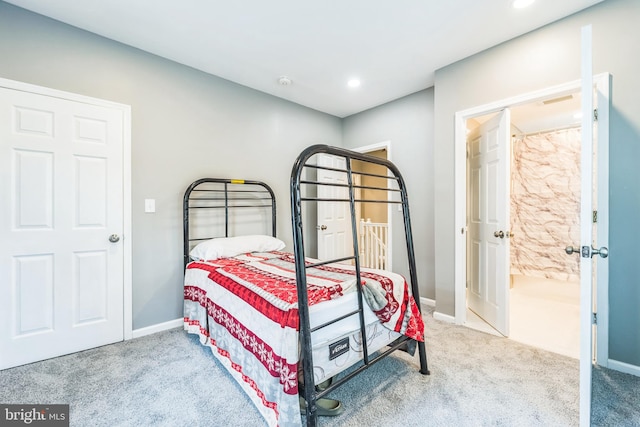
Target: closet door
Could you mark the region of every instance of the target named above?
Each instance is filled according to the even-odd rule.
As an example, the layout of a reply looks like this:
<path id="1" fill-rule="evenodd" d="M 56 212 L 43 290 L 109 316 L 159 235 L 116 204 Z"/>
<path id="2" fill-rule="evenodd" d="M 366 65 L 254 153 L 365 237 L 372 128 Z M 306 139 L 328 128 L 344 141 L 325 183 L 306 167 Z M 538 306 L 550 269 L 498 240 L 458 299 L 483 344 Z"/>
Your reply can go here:
<path id="1" fill-rule="evenodd" d="M 0 169 L 3 173 L 0 189 L 0 242 L 0 331 L 0 369 L 37 361 L 123 340 L 124 255 L 122 239 L 123 229 L 123 151 L 124 119 L 123 110 L 36 92 L 6 85 L 0 87 Z"/>

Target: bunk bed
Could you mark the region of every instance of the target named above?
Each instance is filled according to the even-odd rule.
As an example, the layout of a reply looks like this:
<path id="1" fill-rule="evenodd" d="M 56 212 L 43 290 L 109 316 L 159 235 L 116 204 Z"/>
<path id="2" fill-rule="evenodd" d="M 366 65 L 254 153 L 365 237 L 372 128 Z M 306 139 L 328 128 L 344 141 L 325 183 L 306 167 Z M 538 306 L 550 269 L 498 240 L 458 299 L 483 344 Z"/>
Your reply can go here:
<path id="1" fill-rule="evenodd" d="M 188 187 L 183 199 L 185 281 L 184 286 L 184 327 L 190 333 L 196 334 L 239 384 L 269 425 L 296 426 L 302 423 L 301 410 L 309 426 L 316 426 L 320 400 L 358 374 L 398 349 L 412 352 L 418 349 L 421 374 L 428 374 L 423 325 L 418 303 L 419 297 L 406 189 L 400 173 L 391 162 L 351 151 L 317 144 L 303 151 L 294 164 L 291 177 L 291 199 L 294 253 L 284 251 L 284 242 L 276 238 L 276 201 L 272 189 L 263 182 L 212 178 L 199 179 Z M 404 223 L 409 279 L 390 271 L 360 267 L 355 214 L 357 203 L 389 203 L 400 206 Z M 316 232 L 315 221 L 303 218 L 303 213 L 314 212 L 307 204 L 330 203 L 347 206 L 351 220 L 351 252 L 336 259 L 320 259 L 306 255 L 304 237 L 311 241 Z M 376 177 L 389 181 L 389 185 L 374 188 L 354 183 L 354 175 L 372 175 L 355 171 L 350 166 L 358 162 L 382 165 L 389 172 Z M 384 199 L 368 200 L 360 197 L 364 188 L 390 194 Z M 344 167 L 323 166 L 318 160 L 320 154 L 340 159 Z M 333 183 L 319 182 L 320 170 L 342 177 Z M 327 193 L 329 187 L 338 191 Z"/>

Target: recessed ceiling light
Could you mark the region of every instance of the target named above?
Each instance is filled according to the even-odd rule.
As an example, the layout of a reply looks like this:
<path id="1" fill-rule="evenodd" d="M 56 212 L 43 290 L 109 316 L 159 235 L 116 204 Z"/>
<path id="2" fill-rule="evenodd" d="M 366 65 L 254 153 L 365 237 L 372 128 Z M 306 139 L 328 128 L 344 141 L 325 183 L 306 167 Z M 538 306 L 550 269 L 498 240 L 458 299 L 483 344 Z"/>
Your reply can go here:
<path id="1" fill-rule="evenodd" d="M 512 7 L 518 9 L 525 8 L 531 5 L 535 0 L 512 0 L 511 3 L 512 3 Z"/>
<path id="2" fill-rule="evenodd" d="M 355 79 L 350 79 L 347 84 L 348 84 L 349 87 L 354 88 L 359 87 L 361 84 L 360 80 L 353 78 Z"/>

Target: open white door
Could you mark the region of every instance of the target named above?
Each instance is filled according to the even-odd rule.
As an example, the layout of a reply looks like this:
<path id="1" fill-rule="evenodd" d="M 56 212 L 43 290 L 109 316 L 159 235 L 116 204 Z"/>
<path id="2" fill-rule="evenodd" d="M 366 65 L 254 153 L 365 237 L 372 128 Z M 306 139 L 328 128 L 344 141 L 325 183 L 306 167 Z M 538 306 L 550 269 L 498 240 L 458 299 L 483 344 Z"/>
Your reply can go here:
<path id="1" fill-rule="evenodd" d="M 582 57 L 581 72 L 582 119 L 581 186 L 581 212 L 580 273 L 581 277 L 580 296 L 580 426 L 589 426 L 591 418 L 591 400 L 593 352 L 593 334 L 595 330 L 593 326 L 594 290 L 594 261 L 600 260 L 600 264 L 606 265 L 604 260 L 608 255 L 608 250 L 605 246 L 598 248 L 594 246 L 594 231 L 598 222 L 594 221 L 595 203 L 594 192 L 598 197 L 601 205 L 606 199 L 597 191 L 604 178 L 608 183 L 608 169 L 604 166 L 602 175 L 595 170 L 599 163 L 608 162 L 608 140 L 597 142 L 606 146 L 597 148 L 600 153 L 606 150 L 605 157 L 594 162 L 595 151 L 593 141 L 594 115 L 592 61 L 592 31 L 590 25 L 582 28 Z M 607 211 L 609 206 L 601 206 L 601 210 Z M 594 175 L 598 176 L 598 180 L 594 182 Z M 607 214 L 603 221 L 608 221 Z M 602 286 L 608 286 L 605 281 Z"/>
<path id="2" fill-rule="evenodd" d="M 581 210 L 580 221 L 581 225 L 580 272 L 581 279 L 580 290 L 580 395 L 580 426 L 585 427 L 590 425 L 591 407 L 592 347 L 592 268 L 591 251 L 593 236 L 592 222 L 593 202 L 592 186 L 593 180 L 593 118 L 592 55 L 591 26 L 582 27 L 581 42 L 581 72 L 582 86 L 581 90 L 582 104 L 582 125 L 581 129 L 582 139 L 581 164 Z"/>
<path id="3" fill-rule="evenodd" d="M 508 336 L 509 332 L 509 235 L 510 213 L 509 207 L 510 193 L 510 146 L 509 142 L 510 112 L 507 107 L 477 129 L 478 134 L 473 134 L 468 143 L 469 181 L 470 196 L 468 214 L 468 307 L 503 335 Z"/>
<path id="4" fill-rule="evenodd" d="M 322 260 L 334 259 L 353 255 L 353 248 L 351 228 L 351 216 L 349 210 L 349 203 L 343 202 L 325 202 L 319 201 L 317 205 L 317 257 Z M 347 185 L 347 172 L 327 169 L 318 169 L 317 182 Z M 318 199 L 341 199 L 348 200 L 349 196 L 347 187 L 326 186 L 319 185 L 318 190 Z M 342 170 L 346 170 L 345 158 L 320 153 L 317 157 L 318 166 Z"/>

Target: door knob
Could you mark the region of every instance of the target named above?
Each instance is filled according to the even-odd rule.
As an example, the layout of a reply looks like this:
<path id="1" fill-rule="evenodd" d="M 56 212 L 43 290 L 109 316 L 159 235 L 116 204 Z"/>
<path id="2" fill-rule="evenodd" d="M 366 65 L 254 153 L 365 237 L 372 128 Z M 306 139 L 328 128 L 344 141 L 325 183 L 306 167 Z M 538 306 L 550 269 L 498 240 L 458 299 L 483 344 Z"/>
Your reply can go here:
<path id="1" fill-rule="evenodd" d="M 598 249 L 591 247 L 590 249 L 589 246 L 584 246 L 582 249 L 582 256 L 585 258 L 593 257 L 595 255 L 599 255 L 603 258 L 608 258 L 608 247 L 602 247 Z M 580 248 L 578 247 L 568 246 L 565 248 L 565 252 L 570 255 L 575 253 L 576 254 L 580 254 Z"/>
<path id="2" fill-rule="evenodd" d="M 327 226 L 325 225 L 319 225 L 321 226 L 317 226 L 315 227 L 319 230 L 322 230 L 323 231 L 327 229 Z"/>
<path id="3" fill-rule="evenodd" d="M 608 256 L 608 248 L 606 247 L 602 247 L 598 249 L 592 247 L 591 250 L 591 257 L 593 257 L 595 255 L 600 255 L 601 258 L 607 258 Z"/>
<path id="4" fill-rule="evenodd" d="M 115 243 L 119 241 L 120 239 L 118 235 L 117 234 L 113 234 L 111 235 L 110 235 L 108 240 L 112 243 Z"/>
<path id="5" fill-rule="evenodd" d="M 503 239 L 505 235 L 505 233 L 501 230 L 499 231 L 495 231 L 494 233 L 494 237 Z"/>
<path id="6" fill-rule="evenodd" d="M 565 248 L 565 252 L 569 255 L 575 254 L 579 254 L 580 252 L 580 251 L 579 247 L 568 246 Z"/>

